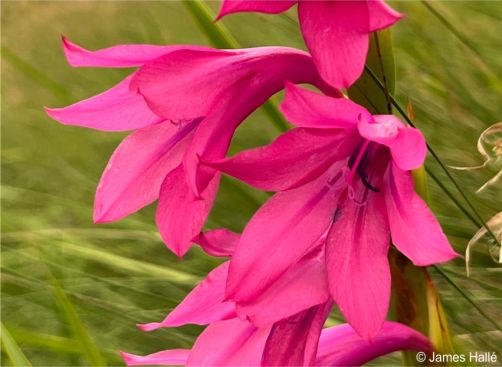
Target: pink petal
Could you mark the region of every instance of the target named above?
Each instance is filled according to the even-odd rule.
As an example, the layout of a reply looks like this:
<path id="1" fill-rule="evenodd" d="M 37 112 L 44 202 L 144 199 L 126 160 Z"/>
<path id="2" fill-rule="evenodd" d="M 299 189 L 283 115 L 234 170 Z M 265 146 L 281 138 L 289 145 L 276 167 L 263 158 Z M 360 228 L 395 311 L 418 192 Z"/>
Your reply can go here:
<path id="1" fill-rule="evenodd" d="M 169 119 L 191 119 L 206 115 L 215 101 L 217 94 L 224 88 L 231 84 L 245 72 L 241 66 L 232 67 L 233 63 L 244 52 L 240 51 L 229 51 L 212 49 L 202 50 L 181 49 L 160 57 L 146 64 L 139 69 L 131 85 L 131 89 L 138 90 L 144 96 L 155 113 Z"/>
<path id="2" fill-rule="evenodd" d="M 420 130 L 411 127 L 400 129 L 398 135 L 394 141 L 389 147 L 390 148 L 393 160 L 398 167 L 403 170 L 411 170 L 417 168 L 424 164 L 427 152 L 427 147 L 425 139 Z"/>
<path id="3" fill-rule="evenodd" d="M 382 0 L 371 1 L 303 1 L 299 3 L 299 18 L 303 36 L 308 47 L 318 67 L 323 78 L 331 85 L 338 88 L 348 88 L 362 73 L 367 53 L 370 33 L 387 27 L 393 24 L 403 16 L 392 10 Z"/>
<path id="4" fill-rule="evenodd" d="M 338 209 L 337 217 L 328 236 L 326 247 L 326 252 L 328 279 L 331 294 L 344 316 L 359 335 L 366 339 L 370 339 L 378 333 L 386 317 L 389 305 L 391 280 L 387 256 L 390 240 L 389 231 L 385 211 L 385 204 L 382 194 L 369 191 L 362 184 L 358 184 L 355 193 L 365 192 L 364 198 L 357 198 L 362 204 L 350 198 Z"/>
<path id="5" fill-rule="evenodd" d="M 266 98 L 259 97 L 259 94 L 250 94 L 247 80 L 242 80 L 223 92 L 218 105 L 204 118 L 196 133 L 184 156 L 183 163 L 186 170 L 188 183 L 195 195 L 198 195 L 207 185 L 217 171 L 213 168 L 209 166 L 200 164 L 202 159 L 203 161 L 216 160 L 223 158 L 226 154 L 234 132 L 238 125 L 256 108 L 260 105 L 265 102 Z"/>
<path id="6" fill-rule="evenodd" d="M 162 184 L 160 191 L 159 202 L 156 215 L 156 221 L 162 238 L 168 247 L 181 258 L 187 252 L 191 244 L 193 238 L 199 234 L 213 204 L 218 189 L 220 176 L 216 174 L 199 198 L 195 197 L 188 186 L 186 180 L 186 176 L 182 165 L 180 165 L 167 176 Z"/>
<path id="7" fill-rule="evenodd" d="M 263 327 L 294 315 L 299 312 L 328 301 L 329 295 L 325 265 L 324 250 L 324 246 L 321 246 L 300 260 L 288 270 L 262 294 L 249 302 L 242 302 L 237 305 L 237 312 L 240 317 L 249 319 L 253 324 L 259 327 Z M 324 238 L 321 243 L 324 244 Z"/>
<path id="8" fill-rule="evenodd" d="M 333 304 L 329 303 L 313 307 L 297 314 L 274 325 L 267 340 L 263 354 L 262 365 L 267 366 L 309 366 L 313 365 L 315 361 L 318 343 L 322 328 Z"/>
<path id="9" fill-rule="evenodd" d="M 257 328 L 247 321 L 242 321 L 236 318 L 210 324 L 197 339 L 193 347 L 187 362 L 187 367 L 194 366 L 259 366 L 261 361 L 263 350 L 270 328 Z"/>
<path id="10" fill-rule="evenodd" d="M 229 262 L 225 262 L 209 273 L 207 277 L 193 289 L 177 307 L 167 315 L 165 319 L 159 323 L 139 324 L 138 327 L 144 331 L 149 331 L 164 327 L 175 327 L 190 324 L 194 324 L 203 325 L 235 317 L 235 304 L 229 301 L 225 301 L 225 287 L 227 278 Z"/>
<path id="11" fill-rule="evenodd" d="M 312 56 L 315 61 L 324 80 L 333 86 L 339 88 L 347 88 L 362 74 L 369 43 L 369 16 L 366 2 L 362 1 L 305 1 L 299 3 L 299 18 L 303 36 Z"/>
<path id="12" fill-rule="evenodd" d="M 240 238 L 240 234 L 231 231 L 227 229 L 216 229 L 201 233 L 200 235 L 193 240 L 196 243 L 207 253 L 212 256 L 219 257 L 231 257 L 233 254 Z"/>
<path id="13" fill-rule="evenodd" d="M 172 350 L 167 350 L 155 353 L 145 356 L 139 356 L 122 352 L 120 353 L 123 359 L 127 366 L 146 365 L 185 365 L 186 361 L 187 361 L 190 350 L 184 349 L 174 349 Z"/>
<path id="14" fill-rule="evenodd" d="M 405 127 L 404 123 L 396 117 L 392 115 L 377 115 L 373 116 L 369 115 L 361 115 L 358 120 L 358 125 L 357 123 L 358 130 L 361 136 L 369 140 L 388 146 L 392 144 L 399 134 L 400 129 L 406 128 Z"/>
<path id="15" fill-rule="evenodd" d="M 174 52 L 144 65 L 140 70 L 130 86 L 139 90 L 154 112 L 166 118 L 182 119 L 205 116 L 185 156 L 184 163 L 190 185 L 197 196 L 202 191 L 215 173 L 214 169 L 207 167 L 199 168 L 200 159 L 206 161 L 224 158 L 234 131 L 241 122 L 271 96 L 282 89 L 286 80 L 298 83 L 307 82 L 324 88 L 325 84 L 320 78 L 310 56 L 304 52 L 295 49 L 275 47 L 263 47 L 243 50 L 227 51 L 218 50 L 210 51 L 199 51 L 187 50 Z"/>
<path id="16" fill-rule="evenodd" d="M 326 129 L 313 129 L 297 128 L 288 131 L 277 138 L 272 144 L 242 152 L 231 158 L 209 163 L 213 167 L 259 189 L 269 191 L 282 191 L 297 187 L 314 179 L 326 171 L 332 163 L 349 155 L 353 150 L 354 139 L 358 137 L 353 134 L 340 134 L 338 130 Z"/>
<path id="17" fill-rule="evenodd" d="M 71 42 L 63 36 L 62 38 L 63 50 L 69 64 L 75 67 L 138 67 L 149 61 L 171 52 L 181 49 L 189 49 L 204 50 L 209 48 L 195 46 L 169 46 L 147 45 L 142 44 L 138 45 L 119 45 L 95 51 L 89 51 Z"/>
<path id="18" fill-rule="evenodd" d="M 338 186 L 342 185 L 340 165 L 336 165 L 326 173 L 315 180 L 298 188 L 276 194 L 264 204 L 252 218 L 244 230 L 231 262 L 227 287 L 227 296 L 231 299 L 241 302 L 250 301 L 255 298 L 305 255 L 316 244 L 323 233 L 327 230 L 332 218 L 337 200 Z"/>
<path id="19" fill-rule="evenodd" d="M 385 322 L 379 333 L 369 342 L 361 338 L 350 325 L 345 324 L 329 328 L 323 330 L 320 338 L 317 356 L 316 365 L 321 366 L 360 366 L 365 364 L 376 358 L 396 351 L 407 350 L 422 351 L 428 354 L 431 350 L 431 345 L 427 338 L 415 330 L 405 325 L 395 322 Z"/>
<path id="20" fill-rule="evenodd" d="M 281 110 L 289 122 L 299 127 L 324 128 L 339 128 L 343 129 L 355 127 L 360 115 L 369 115 L 369 112 L 364 108 L 346 98 L 335 98 L 317 93 L 294 85 L 294 84 L 287 82 L 286 89 L 285 98 L 280 107 Z"/>
<path id="21" fill-rule="evenodd" d="M 216 19 L 219 19 L 227 15 L 232 13 L 247 12 L 258 12 L 270 14 L 275 14 L 283 12 L 287 10 L 294 5 L 298 1 L 294 0 L 269 0 L 265 1 L 261 0 L 223 0 L 219 13 Z"/>
<path id="22" fill-rule="evenodd" d="M 413 179 L 410 173 L 403 171 L 393 164 L 387 171 L 385 177 L 385 201 L 388 213 L 392 239 L 397 248 L 418 266 L 425 266 L 448 261 L 458 256 L 449 243 L 438 222 L 423 200 L 415 193 Z"/>
<path id="23" fill-rule="evenodd" d="M 398 118 L 392 115 L 375 115 L 373 118 L 365 116 L 361 116 L 358 125 L 358 129 L 361 135 L 366 139 L 380 143 L 389 147 L 394 161 L 401 169 L 406 170 L 415 169 L 422 165 L 425 159 L 427 151 L 426 143 L 422 134 L 419 130 L 405 126 Z"/>
<path id="24" fill-rule="evenodd" d="M 366 2 L 368 7 L 369 15 L 369 25 L 370 31 L 377 31 L 389 27 L 405 16 L 391 8 L 382 0 L 367 0 Z"/>
<path id="25" fill-rule="evenodd" d="M 183 152 L 198 121 L 194 121 L 181 128 L 170 122 L 166 122 L 136 131 L 123 140 L 113 154 L 102 176 L 96 192 L 94 211 L 94 219 L 96 223 L 118 220 L 132 213 L 149 204 L 158 198 L 161 185 L 166 175 L 180 164 Z"/>
<path id="26" fill-rule="evenodd" d="M 137 129 L 156 124 L 164 120 L 152 112 L 141 95 L 135 92 L 130 91 L 129 86 L 132 76 L 129 76 L 114 87 L 102 93 L 87 99 L 63 108 L 45 108 L 47 115 L 65 125 L 73 125 L 80 126 L 107 131 L 124 131 Z"/>

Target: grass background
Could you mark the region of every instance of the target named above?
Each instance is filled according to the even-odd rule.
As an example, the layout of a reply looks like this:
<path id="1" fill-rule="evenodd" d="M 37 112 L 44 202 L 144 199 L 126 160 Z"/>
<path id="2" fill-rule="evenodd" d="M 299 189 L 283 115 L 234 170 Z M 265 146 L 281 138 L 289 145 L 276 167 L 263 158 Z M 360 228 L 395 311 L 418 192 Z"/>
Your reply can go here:
<path id="1" fill-rule="evenodd" d="M 144 333 L 135 328 L 135 323 L 161 320 L 217 262 L 194 248 L 182 262 L 169 252 L 161 242 L 154 226 L 154 205 L 118 223 L 94 226 L 92 222 L 93 192 L 108 158 L 124 134 L 101 132 L 59 125 L 44 114 L 42 106 L 62 106 L 98 93 L 122 79 L 131 70 L 97 69 L 71 69 L 64 60 L 60 43 L 60 34 L 85 47 L 93 49 L 123 43 L 187 44 L 210 44 L 182 2 L 88 1 L 71 2 L 31 1 L 3 1 L 2 6 L 1 114 L 2 124 L 2 300 L 3 345 L 2 365 L 23 365 L 29 362 L 35 366 L 121 365 L 118 349 L 144 355 L 161 349 L 189 347 L 200 329 L 194 326 Z M 474 165 L 481 162 L 476 150 L 477 137 L 484 129 L 501 119 L 502 91 L 502 56 L 499 30 L 502 23 L 502 1 L 436 2 L 431 3 L 455 28 L 448 28 L 419 1 L 393 2 L 395 8 L 409 15 L 393 29 L 397 71 L 397 97 L 403 106 L 410 100 L 414 107 L 417 124 L 445 163 L 453 165 Z M 442 297 L 457 344 L 466 351 L 497 351 L 501 360 L 502 332 L 477 310 L 443 277 L 431 270 Z M 502 293 L 500 286 L 501 272 L 481 248 L 475 255 L 471 278 L 466 278 L 462 259 L 442 267 L 445 273 L 489 318 L 499 321 Z M 240 14 L 227 17 L 222 21 L 242 46 L 285 45 L 304 48 L 293 12 L 281 15 Z M 267 196 L 226 177 L 206 228 L 225 226 L 238 231 Z M 469 239 L 479 229 L 461 213 L 436 184 L 431 183 L 432 207 L 457 250 L 462 253 Z M 502 209 L 500 186 L 476 196 L 474 192 L 493 172 L 452 172 L 485 221 Z M 231 152 L 269 143 L 279 133 L 261 111 L 257 111 L 238 131 Z M 437 165 L 429 159 L 428 166 L 451 191 L 452 186 Z M 397 355 L 382 363 L 400 363 Z M 207 2 L 215 12 L 218 2 Z"/>

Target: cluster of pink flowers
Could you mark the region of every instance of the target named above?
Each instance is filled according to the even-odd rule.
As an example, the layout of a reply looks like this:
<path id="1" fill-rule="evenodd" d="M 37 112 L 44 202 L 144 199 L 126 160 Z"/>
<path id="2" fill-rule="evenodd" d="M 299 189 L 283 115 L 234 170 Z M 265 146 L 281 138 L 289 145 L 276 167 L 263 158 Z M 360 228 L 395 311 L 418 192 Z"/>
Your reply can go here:
<path id="1" fill-rule="evenodd" d="M 121 45 L 91 52 L 63 39 L 64 52 L 71 66 L 139 68 L 110 90 L 65 108 L 47 109 L 49 115 L 62 123 L 109 131 L 133 131 L 114 152 L 97 188 L 94 211 L 95 223 L 118 220 L 158 200 L 156 221 L 163 240 L 172 251 L 182 257 L 194 242 L 212 256 L 230 258 L 210 273 L 162 322 L 139 325 L 145 331 L 188 324 L 208 325 L 190 350 L 168 350 L 142 357 L 123 353 L 126 364 L 211 365 L 314 365 L 331 366 L 360 365 L 372 359 L 397 350 L 431 351 L 427 338 L 403 324 L 386 321 L 390 297 L 390 274 L 387 253 L 391 242 L 416 265 L 423 266 L 447 261 L 457 256 L 430 210 L 415 192 L 410 171 L 422 165 L 427 152 L 423 135 L 391 115 L 374 115 L 348 99 L 339 89 L 349 87 L 363 72 L 370 33 L 390 26 L 402 17 L 380 0 L 354 1 L 269 1 L 225 0 L 218 18 L 231 13 L 250 11 L 279 13 L 297 4 L 302 33 L 310 53 L 286 47 L 263 47 L 234 50 L 222 50 L 196 46 Z M 221 173 L 228 174 L 257 188 L 275 193 L 252 217 L 241 235 L 222 229 L 201 232 L 218 190 Z M 280 110 L 294 127 L 269 145 L 225 157 L 234 132 L 248 115 L 283 88 L 286 94 Z M 323 329 L 326 320 L 335 303 L 349 324 Z M 317 93 L 296 84 L 310 84 L 318 89 Z"/>

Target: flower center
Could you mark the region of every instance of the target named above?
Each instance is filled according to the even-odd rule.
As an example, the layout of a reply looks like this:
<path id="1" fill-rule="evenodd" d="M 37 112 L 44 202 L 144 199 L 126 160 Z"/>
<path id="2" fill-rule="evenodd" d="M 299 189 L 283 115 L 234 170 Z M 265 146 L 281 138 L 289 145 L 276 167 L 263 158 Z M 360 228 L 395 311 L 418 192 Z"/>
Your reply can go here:
<path id="1" fill-rule="evenodd" d="M 356 149 L 352 154 L 349 159 L 348 166 L 350 170 L 345 178 L 347 183 L 349 187 L 352 187 L 352 183 L 355 175 L 357 174 L 360 178 L 364 186 L 368 189 L 375 192 L 379 192 L 379 189 L 374 186 L 369 182 L 368 177 L 366 170 L 369 164 L 371 154 L 372 146 L 375 144 L 365 139 L 363 141 Z"/>

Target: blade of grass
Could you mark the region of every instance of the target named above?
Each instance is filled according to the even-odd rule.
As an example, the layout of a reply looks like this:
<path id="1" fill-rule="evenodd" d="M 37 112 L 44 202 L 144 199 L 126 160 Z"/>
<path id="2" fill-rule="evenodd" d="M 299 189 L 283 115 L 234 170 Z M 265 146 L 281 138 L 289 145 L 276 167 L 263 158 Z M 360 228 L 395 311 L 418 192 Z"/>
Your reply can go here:
<path id="1" fill-rule="evenodd" d="M 42 333 L 34 332 L 30 330 L 26 330 L 21 328 L 10 328 L 10 331 L 13 337 L 18 340 L 23 340 L 23 343 L 35 347 L 41 347 L 59 354 L 74 354 L 81 355 L 81 350 L 79 346 L 75 344 L 74 340 L 64 337 Z M 107 351 L 106 355 L 110 359 L 120 360 L 116 352 L 112 351 Z"/>
<path id="2" fill-rule="evenodd" d="M 158 276 L 166 279 L 172 282 L 192 285 L 201 279 L 190 273 L 183 272 L 138 260 L 136 260 L 117 255 L 88 246 L 81 246 L 69 243 L 63 243 L 65 244 L 54 242 L 63 248 L 65 252 L 71 252 L 83 258 L 98 262 L 131 272 L 151 276 Z"/>
<path id="3" fill-rule="evenodd" d="M 221 23 L 214 23 L 215 16 L 209 7 L 203 2 L 199 0 L 192 0 L 190 1 L 183 1 L 183 3 L 200 28 L 205 34 L 208 39 L 213 46 L 219 48 L 230 49 L 239 48 L 240 46 L 236 39 L 232 36 L 226 27 Z M 288 123 L 279 111 L 275 102 L 272 98 L 262 106 L 262 110 L 281 133 L 289 129 Z"/>
<path id="4" fill-rule="evenodd" d="M 23 352 L 12 336 L 2 322 L 0 323 L 1 327 L 1 344 L 3 347 L 3 349 L 9 358 L 13 366 L 17 366 L 21 367 L 32 366 L 32 365 Z"/>
<path id="5" fill-rule="evenodd" d="M 440 166 L 468 206 L 472 211 L 477 220 L 475 223 L 478 227 L 483 226 L 494 240 L 496 244 L 500 245 L 498 239 L 488 226 L 460 186 L 450 173 L 446 166 L 428 143 L 427 145 L 427 149 Z M 389 94 L 393 106 L 397 109 L 399 113 L 406 121 L 409 125 L 415 127 L 415 125 L 407 115 L 403 108 L 399 105 L 394 97 Z M 369 68 L 365 65 L 365 70 L 384 92 L 385 87 L 376 74 Z M 458 208 L 465 214 L 468 211 L 462 206 Z M 445 191 L 445 185 L 440 187 Z M 458 207 L 458 201 L 454 201 Z M 454 195 L 447 194 L 451 197 Z"/>
<path id="6" fill-rule="evenodd" d="M 466 292 L 461 288 L 438 266 L 434 265 L 433 267 L 455 290 L 461 294 L 463 298 L 464 298 L 483 316 L 494 326 L 497 330 L 502 331 L 501 327 L 499 326 L 497 322 L 490 317 L 482 308 L 478 306 Z"/>
<path id="7" fill-rule="evenodd" d="M 71 101 L 70 100 L 70 93 L 64 86 L 53 80 L 45 74 L 33 66 L 29 63 L 23 60 L 7 47 L 3 46 L 1 49 L 2 58 L 9 63 L 27 77 L 32 80 L 36 82 L 40 85 L 44 87 L 55 95 L 62 98 L 67 102 Z"/>
<path id="8" fill-rule="evenodd" d="M 81 349 L 72 339 L 58 336 L 40 333 L 35 332 L 18 328 L 10 328 L 11 333 L 14 338 L 18 340 L 23 340 L 23 343 L 29 345 L 36 347 L 40 347 L 48 349 L 58 353 L 81 354 Z"/>
<path id="9" fill-rule="evenodd" d="M 500 90 L 500 83 L 501 81 L 495 72 L 494 72 L 489 64 L 485 62 L 485 61 L 478 49 L 476 48 L 475 44 L 471 43 L 469 39 L 461 33 L 459 29 L 452 23 L 432 5 L 429 1 L 421 0 L 421 4 L 443 24 L 454 36 L 474 54 L 483 67 L 483 68 L 492 84 L 495 84 L 498 90 Z"/>
<path id="10" fill-rule="evenodd" d="M 51 275 L 52 284 L 57 302 L 66 318 L 69 327 L 81 346 L 81 350 L 86 360 L 93 366 L 99 367 L 100 366 L 106 366 L 106 362 L 93 340 L 70 300 L 64 292 L 56 278 Z"/>

